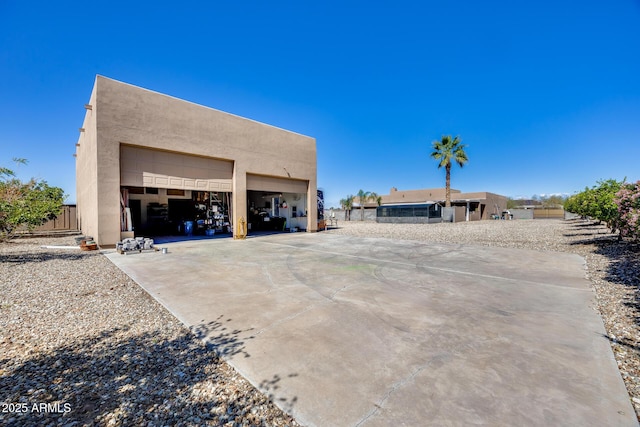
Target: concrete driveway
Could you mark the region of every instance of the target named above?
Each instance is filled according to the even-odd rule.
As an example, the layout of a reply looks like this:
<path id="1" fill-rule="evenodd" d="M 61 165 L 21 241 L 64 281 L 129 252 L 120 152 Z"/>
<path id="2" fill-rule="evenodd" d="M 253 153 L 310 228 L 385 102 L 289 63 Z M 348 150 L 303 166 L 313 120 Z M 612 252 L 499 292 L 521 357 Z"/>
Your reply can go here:
<path id="1" fill-rule="evenodd" d="M 581 257 L 572 254 L 348 237 L 321 233 L 296 233 L 255 237 L 242 241 L 219 239 L 165 244 L 169 251 L 131 255 L 107 254 L 111 260 L 186 324 L 215 346 L 231 365 L 301 423 L 308 426 L 472 425 L 638 425 L 610 348 Z"/>

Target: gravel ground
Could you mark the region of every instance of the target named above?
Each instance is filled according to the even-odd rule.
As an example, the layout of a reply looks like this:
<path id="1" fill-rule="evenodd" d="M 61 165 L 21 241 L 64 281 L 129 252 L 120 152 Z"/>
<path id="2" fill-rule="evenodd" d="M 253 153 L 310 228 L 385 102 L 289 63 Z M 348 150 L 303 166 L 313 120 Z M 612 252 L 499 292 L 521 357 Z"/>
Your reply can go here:
<path id="1" fill-rule="evenodd" d="M 206 425 L 297 426 L 297 422 L 270 402 L 269 390 L 277 387 L 277 377 L 260 385 L 268 394 L 261 393 L 204 345 L 198 337 L 209 331 L 217 331 L 218 342 L 223 343 L 225 350 L 242 351 L 242 341 L 237 331 L 226 331 L 223 318 L 206 326 L 207 330 L 190 331 L 101 254 L 69 250 L 41 249 L 41 245 L 73 245 L 74 238 L 58 238 L 16 239 L 0 245 L 0 402 L 0 425 L 19 426 L 81 426 L 88 425 L 111 426 L 201 426 Z"/>
<path id="2" fill-rule="evenodd" d="M 640 414 L 640 245 L 627 242 L 619 242 L 616 236 L 612 235 L 605 226 L 582 220 L 521 220 L 517 221 L 484 221 L 452 224 L 448 223 L 432 224 L 379 224 L 374 222 L 340 221 L 339 228 L 330 229 L 329 233 L 367 237 L 379 237 L 396 239 L 518 248 L 575 253 L 585 258 L 587 269 L 586 274 L 595 291 L 599 308 L 614 355 L 639 420 Z"/>
<path id="3" fill-rule="evenodd" d="M 267 394 L 259 392 L 204 345 L 198 337 L 208 332 L 217 332 L 217 343 L 224 343 L 224 351 L 242 351 L 243 342 L 239 331 L 226 331 L 224 318 L 206 326 L 207 330 L 188 330 L 102 255 L 69 250 L 41 249 L 41 245 L 72 245 L 73 237 L 19 239 L 0 246 L 0 425 L 38 426 L 127 425 L 163 426 L 240 425 L 298 426 L 295 421 L 272 404 L 269 391 L 277 387 L 278 377 L 260 384 Z M 640 252 L 637 245 L 621 243 L 603 227 L 582 221 L 489 221 L 453 224 L 407 225 L 364 222 L 340 222 L 340 228 L 327 231 L 335 234 L 571 252 L 586 257 L 588 277 L 592 282 L 611 345 L 636 411 L 640 415 L 640 300 L 638 295 Z"/>

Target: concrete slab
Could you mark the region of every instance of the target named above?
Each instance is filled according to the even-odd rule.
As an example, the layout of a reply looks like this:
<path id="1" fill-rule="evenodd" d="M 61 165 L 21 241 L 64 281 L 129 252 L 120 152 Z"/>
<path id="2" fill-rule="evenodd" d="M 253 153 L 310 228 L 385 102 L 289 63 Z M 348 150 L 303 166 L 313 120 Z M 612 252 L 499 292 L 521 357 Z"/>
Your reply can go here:
<path id="1" fill-rule="evenodd" d="M 320 233 L 297 233 L 256 237 L 243 242 L 223 239 L 165 244 L 170 251 L 126 256 L 113 253 L 106 255 L 181 320 L 211 342 L 238 371 L 306 426 L 468 425 L 638 425 L 604 331 L 581 257 L 570 254 L 347 237 Z"/>

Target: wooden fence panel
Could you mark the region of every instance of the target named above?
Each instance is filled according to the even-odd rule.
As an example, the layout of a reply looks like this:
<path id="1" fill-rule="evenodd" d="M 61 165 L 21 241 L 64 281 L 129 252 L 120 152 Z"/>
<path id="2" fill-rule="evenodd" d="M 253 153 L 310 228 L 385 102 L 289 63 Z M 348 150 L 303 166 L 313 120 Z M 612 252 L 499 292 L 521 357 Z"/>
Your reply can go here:
<path id="1" fill-rule="evenodd" d="M 564 219 L 564 209 L 554 209 L 538 208 L 533 210 L 534 214 L 534 219 Z"/>
<path id="2" fill-rule="evenodd" d="M 49 221 L 43 225 L 35 229 L 34 231 L 56 231 L 73 230 L 77 230 L 77 209 L 76 205 L 64 205 L 61 214 L 54 219 Z"/>

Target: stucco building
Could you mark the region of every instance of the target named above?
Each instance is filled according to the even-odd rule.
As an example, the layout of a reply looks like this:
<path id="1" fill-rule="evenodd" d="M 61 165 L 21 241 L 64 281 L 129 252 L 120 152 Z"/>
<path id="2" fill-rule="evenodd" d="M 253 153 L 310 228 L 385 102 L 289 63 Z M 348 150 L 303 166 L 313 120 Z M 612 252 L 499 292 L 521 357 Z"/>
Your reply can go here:
<path id="1" fill-rule="evenodd" d="M 317 171 L 315 139 L 97 75 L 88 104 L 76 149 L 77 207 L 78 226 L 84 234 L 93 236 L 99 245 L 113 245 L 123 238 L 144 233 L 183 233 L 187 225 L 225 232 L 238 233 L 242 222 L 248 229 L 264 227 L 269 218 L 282 218 L 282 225 L 308 231 L 317 231 Z"/>
<path id="2" fill-rule="evenodd" d="M 402 190 L 392 187 L 388 195 L 380 195 L 380 207 L 376 201 L 367 201 L 364 205 L 364 211 L 360 213 L 360 205 L 356 199 L 354 203 L 354 211 L 351 216 L 352 220 L 358 220 L 363 216 L 365 220 L 387 223 L 427 223 L 472 221 L 490 219 L 496 216 L 501 216 L 507 205 L 507 197 L 488 192 L 474 192 L 464 193 L 459 190 L 451 189 L 451 208 L 445 209 L 446 188 L 439 188 L 408 190 Z M 343 210 L 334 210 L 331 214 L 341 217 L 345 216 Z"/>
<path id="3" fill-rule="evenodd" d="M 450 189 L 450 193 L 451 205 L 455 214 L 453 220 L 457 222 L 462 221 L 470 221 L 491 219 L 492 215 L 501 215 L 502 211 L 506 210 L 507 201 L 507 197 L 488 192 L 474 192 L 464 193 L 456 189 Z M 441 188 L 410 190 L 399 190 L 393 186 L 388 195 L 381 196 L 381 202 L 384 207 L 419 205 L 425 205 L 444 206 L 446 198 L 446 188 Z"/>

